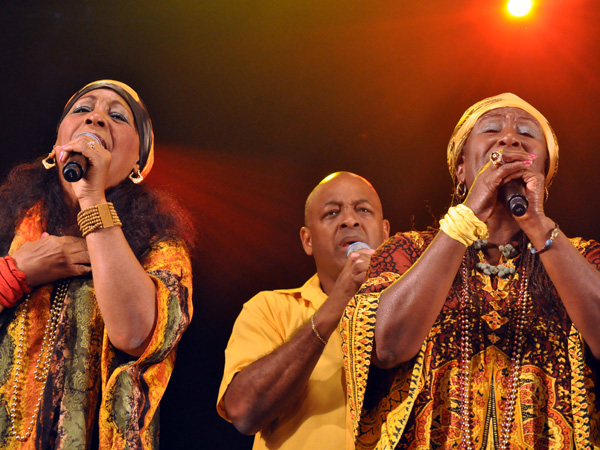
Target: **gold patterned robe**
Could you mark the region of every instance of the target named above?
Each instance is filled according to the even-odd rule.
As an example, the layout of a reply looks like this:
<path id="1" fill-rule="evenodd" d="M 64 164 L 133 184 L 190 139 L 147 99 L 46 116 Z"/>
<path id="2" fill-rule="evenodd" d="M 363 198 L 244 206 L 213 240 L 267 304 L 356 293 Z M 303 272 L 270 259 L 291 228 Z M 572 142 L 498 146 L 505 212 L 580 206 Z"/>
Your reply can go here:
<path id="1" fill-rule="evenodd" d="M 17 428 L 22 435 L 33 415 L 39 394 L 43 388 L 43 396 L 39 412 L 35 417 L 34 434 L 22 443 L 9 436 L 9 406 L 15 381 L 15 356 L 20 328 L 18 319 L 23 313 L 24 302 L 0 313 L 0 450 L 31 449 L 52 449 L 74 450 L 90 448 L 93 433 L 97 435 L 100 450 L 149 449 L 158 448 L 159 402 L 163 395 L 173 369 L 177 344 L 192 317 L 192 279 L 190 259 L 185 246 L 180 240 L 171 237 L 157 240 L 143 256 L 140 262 L 156 286 L 157 318 L 152 338 L 145 352 L 137 359 L 114 348 L 109 341 L 95 297 L 91 275 L 71 279 L 58 324 L 56 340 L 53 348 L 50 372 L 45 384 L 35 380 L 33 374 L 50 308 L 53 283 L 32 290 L 27 315 L 22 374 L 17 399 Z M 43 231 L 38 206 L 29 212 L 18 228 L 9 251 L 10 255 L 25 242 L 38 239 Z"/>
<path id="2" fill-rule="evenodd" d="M 370 364 L 379 295 L 414 263 L 432 241 L 436 232 L 411 232 L 398 234 L 387 241 L 372 257 L 368 280 L 349 304 L 340 325 L 347 378 L 349 401 L 357 449 L 455 449 L 461 446 L 458 363 L 460 333 L 458 324 L 461 281 L 456 279 L 441 311 L 418 354 L 410 361 L 390 370 L 379 369 Z M 532 304 L 525 333 L 524 348 L 510 441 L 512 449 L 585 449 L 600 448 L 599 414 L 595 391 L 594 361 L 589 354 L 580 334 L 573 325 L 553 286 L 547 286 L 551 299 L 532 297 Z M 514 339 L 515 304 L 519 286 L 519 272 L 503 281 L 470 268 L 471 297 L 478 308 L 473 322 L 470 388 L 471 392 L 470 408 L 473 440 L 476 449 L 496 449 L 505 406 L 512 343 Z M 570 240 L 595 268 L 600 267 L 600 244 L 578 239 Z M 520 255 L 514 259 L 515 266 L 519 264 Z"/>

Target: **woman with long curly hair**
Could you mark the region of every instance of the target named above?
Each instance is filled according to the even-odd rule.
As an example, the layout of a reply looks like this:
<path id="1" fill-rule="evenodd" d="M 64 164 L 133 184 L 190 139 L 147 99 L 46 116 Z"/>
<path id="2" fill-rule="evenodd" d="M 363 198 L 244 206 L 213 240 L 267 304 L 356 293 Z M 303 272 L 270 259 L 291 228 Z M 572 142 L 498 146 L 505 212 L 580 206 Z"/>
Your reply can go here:
<path id="1" fill-rule="evenodd" d="M 0 259 L 0 450 L 28 448 L 85 449 L 98 445 L 100 449 L 156 448 L 158 444 L 158 405 L 172 372 L 176 346 L 192 316 L 191 264 L 188 252 L 194 237 L 187 214 L 166 196 L 140 183 L 153 167 L 154 143 L 151 121 L 145 105 L 134 90 L 119 81 L 103 80 L 88 84 L 69 100 L 59 121 L 56 143 L 48 157 L 14 168 L 0 188 Z"/>

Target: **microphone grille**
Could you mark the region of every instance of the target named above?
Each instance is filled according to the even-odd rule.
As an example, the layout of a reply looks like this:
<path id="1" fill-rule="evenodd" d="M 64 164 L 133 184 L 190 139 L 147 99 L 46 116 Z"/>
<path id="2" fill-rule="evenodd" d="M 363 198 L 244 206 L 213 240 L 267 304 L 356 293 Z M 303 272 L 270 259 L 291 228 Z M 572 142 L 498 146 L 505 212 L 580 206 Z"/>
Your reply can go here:
<path id="1" fill-rule="evenodd" d="M 346 257 L 348 258 L 350 254 L 357 251 L 361 249 L 371 249 L 371 248 L 367 243 L 361 242 L 354 242 L 347 248 Z"/>

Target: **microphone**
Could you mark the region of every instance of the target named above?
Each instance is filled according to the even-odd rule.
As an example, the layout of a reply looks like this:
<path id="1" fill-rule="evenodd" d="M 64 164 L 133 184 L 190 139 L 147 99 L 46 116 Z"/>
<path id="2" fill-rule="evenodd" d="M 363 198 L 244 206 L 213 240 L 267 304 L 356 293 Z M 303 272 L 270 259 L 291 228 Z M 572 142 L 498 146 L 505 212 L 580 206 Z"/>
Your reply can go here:
<path id="1" fill-rule="evenodd" d="M 63 167 L 63 176 L 66 181 L 71 182 L 76 182 L 80 180 L 85 174 L 87 170 L 88 163 L 87 158 L 80 153 L 71 153 L 66 163 Z"/>
<path id="2" fill-rule="evenodd" d="M 62 170 L 64 179 L 69 182 L 78 182 L 85 174 L 88 167 L 88 159 L 80 153 L 72 152 L 64 165 Z M 95 140 L 99 145 L 104 146 L 100 139 L 92 133 L 86 132 L 76 135 L 73 140 L 83 135 L 88 136 Z"/>
<path id="3" fill-rule="evenodd" d="M 347 248 L 346 257 L 348 258 L 350 254 L 357 251 L 361 249 L 371 249 L 371 248 L 367 243 L 361 242 L 354 242 Z"/>
<path id="4" fill-rule="evenodd" d="M 513 216 L 519 217 L 525 214 L 528 208 L 528 201 L 525 195 L 525 185 L 521 179 L 515 179 L 506 183 L 501 190 L 501 194 L 507 208 Z"/>

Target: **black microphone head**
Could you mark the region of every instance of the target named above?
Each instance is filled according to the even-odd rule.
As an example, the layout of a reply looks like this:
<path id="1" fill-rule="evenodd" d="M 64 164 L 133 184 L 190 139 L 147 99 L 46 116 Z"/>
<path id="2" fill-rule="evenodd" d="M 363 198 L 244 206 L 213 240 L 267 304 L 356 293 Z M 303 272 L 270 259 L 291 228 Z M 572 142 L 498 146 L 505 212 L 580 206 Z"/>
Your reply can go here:
<path id="1" fill-rule="evenodd" d="M 69 156 L 64 166 L 62 171 L 64 179 L 69 182 L 76 182 L 80 180 L 85 174 L 88 166 L 87 158 L 80 153 L 73 152 Z"/>
<path id="2" fill-rule="evenodd" d="M 80 180 L 83 176 L 85 172 L 82 166 L 76 161 L 69 161 L 63 168 L 63 176 L 67 182 L 76 182 Z"/>
<path id="3" fill-rule="evenodd" d="M 371 249 L 371 248 L 367 243 L 361 242 L 354 242 L 347 248 L 346 257 L 348 258 L 350 254 L 357 251 L 361 249 Z"/>
<path id="4" fill-rule="evenodd" d="M 527 212 L 528 206 L 528 201 L 526 197 L 518 194 L 514 194 L 507 200 L 507 204 L 508 208 L 512 215 L 519 217 L 523 216 Z"/>
<path id="5" fill-rule="evenodd" d="M 527 212 L 528 206 L 528 201 L 526 195 L 526 188 L 522 179 L 515 179 L 509 181 L 500 188 L 500 198 L 504 201 L 507 208 L 512 215 L 518 217 L 522 216 Z"/>

